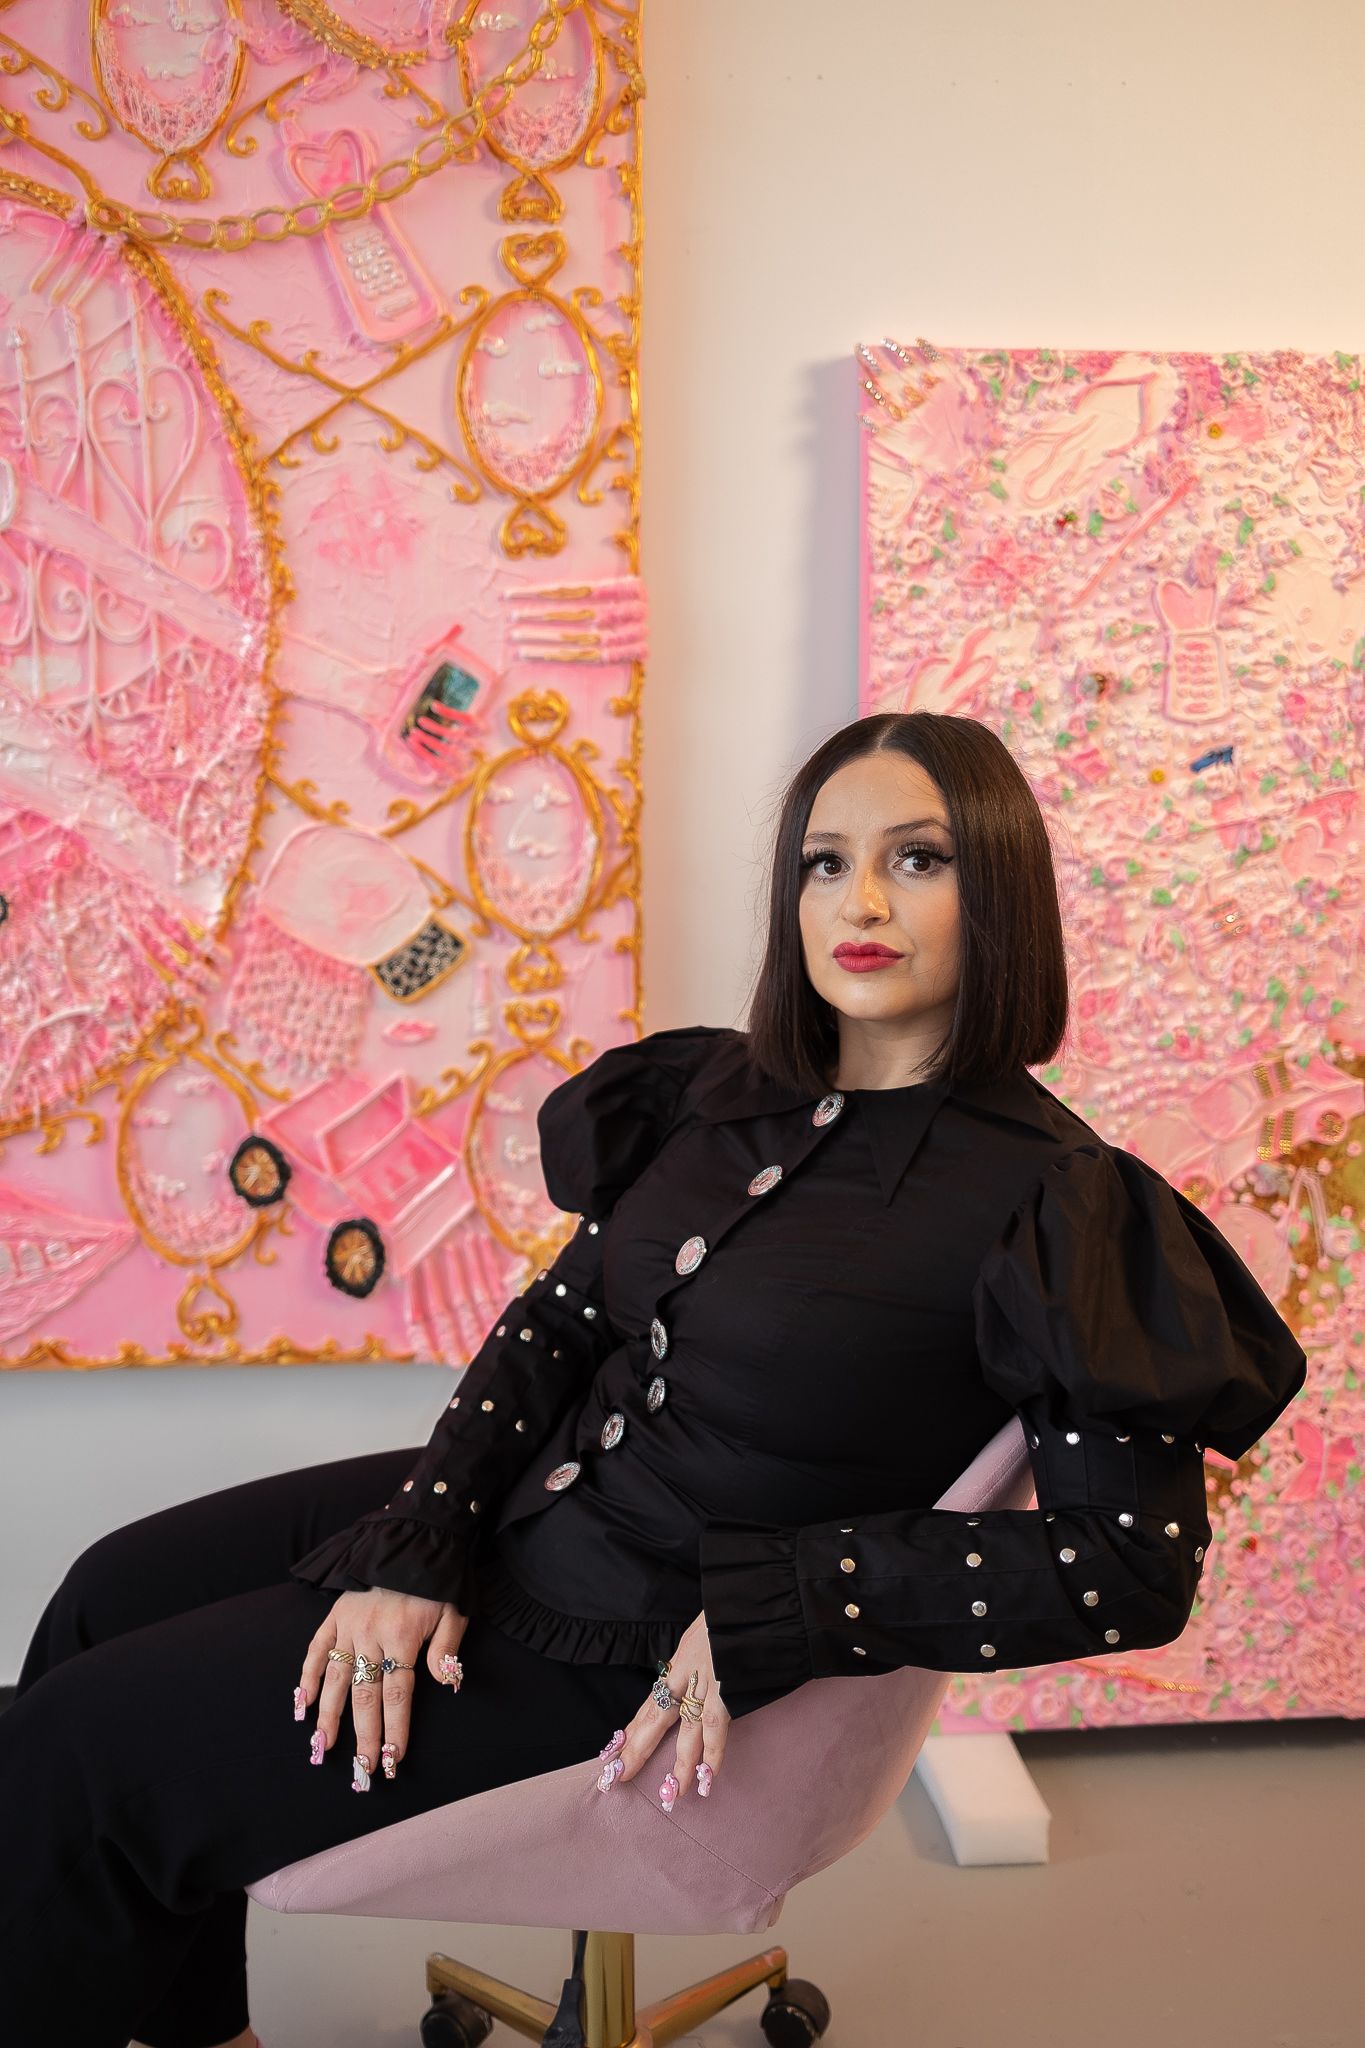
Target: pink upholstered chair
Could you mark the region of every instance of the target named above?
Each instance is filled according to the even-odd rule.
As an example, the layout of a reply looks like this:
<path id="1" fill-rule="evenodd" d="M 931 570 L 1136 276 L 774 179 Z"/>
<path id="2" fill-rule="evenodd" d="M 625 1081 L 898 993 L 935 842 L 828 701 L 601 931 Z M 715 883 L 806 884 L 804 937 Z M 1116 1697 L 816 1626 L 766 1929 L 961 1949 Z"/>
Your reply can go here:
<path id="1" fill-rule="evenodd" d="M 284 1868 L 248 1887 L 257 1903 L 282 1912 L 343 1914 L 506 1925 L 562 1927 L 566 1904 L 584 1930 L 558 2007 L 441 1955 L 427 1958 L 427 1986 L 436 2001 L 421 2026 L 424 2043 L 473 2048 L 491 2029 L 491 2014 L 534 2041 L 569 2048 L 661 2048 L 762 1982 L 770 1989 L 761 2027 L 773 2048 L 806 2048 L 828 2025 L 828 2005 L 815 1986 L 787 1978 L 787 1951 L 777 1946 L 635 2012 L 634 1934 L 752 1932 L 773 1927 L 791 1887 L 845 1855 L 866 1837 L 905 1787 L 947 1685 L 943 1672 L 906 1668 L 879 1675 L 818 1678 L 732 1724 L 724 1775 L 709 1803 L 690 1797 L 669 1816 L 651 1795 L 655 1774 L 644 1772 L 603 1798 L 585 1762 L 474 1795 Z M 937 1504 L 955 1510 L 1028 1506 L 1034 1491 L 1022 1425 L 1016 1417 L 988 1443 Z"/>

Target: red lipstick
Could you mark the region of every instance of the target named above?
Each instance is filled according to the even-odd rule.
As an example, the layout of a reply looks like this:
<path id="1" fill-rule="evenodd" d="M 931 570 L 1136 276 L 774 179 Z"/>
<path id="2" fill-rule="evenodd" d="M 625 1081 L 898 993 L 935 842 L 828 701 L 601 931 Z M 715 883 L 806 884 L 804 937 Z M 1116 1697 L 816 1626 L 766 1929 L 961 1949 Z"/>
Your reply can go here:
<path id="1" fill-rule="evenodd" d="M 846 943 L 834 948 L 833 956 L 841 966 L 855 972 L 870 971 L 890 964 L 904 956 L 889 948 L 875 943 L 860 944 Z"/>

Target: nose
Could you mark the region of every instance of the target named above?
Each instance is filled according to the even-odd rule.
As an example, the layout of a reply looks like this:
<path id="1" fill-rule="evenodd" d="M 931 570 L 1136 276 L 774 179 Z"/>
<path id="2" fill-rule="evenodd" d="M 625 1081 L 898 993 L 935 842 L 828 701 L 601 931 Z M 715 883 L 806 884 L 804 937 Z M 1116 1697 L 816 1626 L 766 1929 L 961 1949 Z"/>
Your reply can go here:
<path id="1" fill-rule="evenodd" d="M 848 906 L 855 914 L 864 914 L 869 911 L 878 916 L 885 911 L 886 898 L 878 880 L 874 863 L 870 861 L 858 864 L 851 872 L 848 896 Z"/>

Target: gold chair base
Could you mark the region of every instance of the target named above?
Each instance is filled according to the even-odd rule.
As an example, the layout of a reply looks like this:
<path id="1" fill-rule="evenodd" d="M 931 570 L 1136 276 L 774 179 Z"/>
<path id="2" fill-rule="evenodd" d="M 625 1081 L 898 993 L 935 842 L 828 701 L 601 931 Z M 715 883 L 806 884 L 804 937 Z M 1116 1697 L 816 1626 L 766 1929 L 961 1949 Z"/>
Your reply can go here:
<path id="1" fill-rule="evenodd" d="M 635 2011 L 634 1934 L 588 1931 L 582 1970 L 585 2048 L 662 2048 L 762 1983 L 774 1991 L 785 1983 L 788 1973 L 787 1951 L 774 1947 Z M 426 1977 L 428 1993 L 456 1990 L 532 2041 L 541 2043 L 557 2009 L 543 2000 L 442 1954 L 427 1957 Z"/>

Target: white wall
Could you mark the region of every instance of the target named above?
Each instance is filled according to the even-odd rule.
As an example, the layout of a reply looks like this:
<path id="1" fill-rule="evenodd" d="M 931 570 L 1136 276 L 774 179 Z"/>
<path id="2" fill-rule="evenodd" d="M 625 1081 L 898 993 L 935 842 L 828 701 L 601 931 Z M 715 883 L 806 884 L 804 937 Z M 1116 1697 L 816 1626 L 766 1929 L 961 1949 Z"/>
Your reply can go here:
<path id="1" fill-rule="evenodd" d="M 1057 0 L 1029 9 L 1012 0 L 862 0 L 646 0 L 645 566 L 653 594 L 654 654 L 644 713 L 646 1027 L 742 1020 L 762 899 L 762 836 L 784 778 L 821 737 L 856 713 L 856 434 L 851 344 L 885 334 L 973 345 L 1361 348 L 1362 291 L 1357 251 L 1359 86 L 1365 71 L 1365 14 L 1353 0 Z M 9 1375 L 0 1384 L 0 1683 L 13 1678 L 45 1591 L 84 1542 L 136 1514 L 261 1472 L 424 1439 L 441 1402 L 442 1370 L 342 1368 Z"/>

